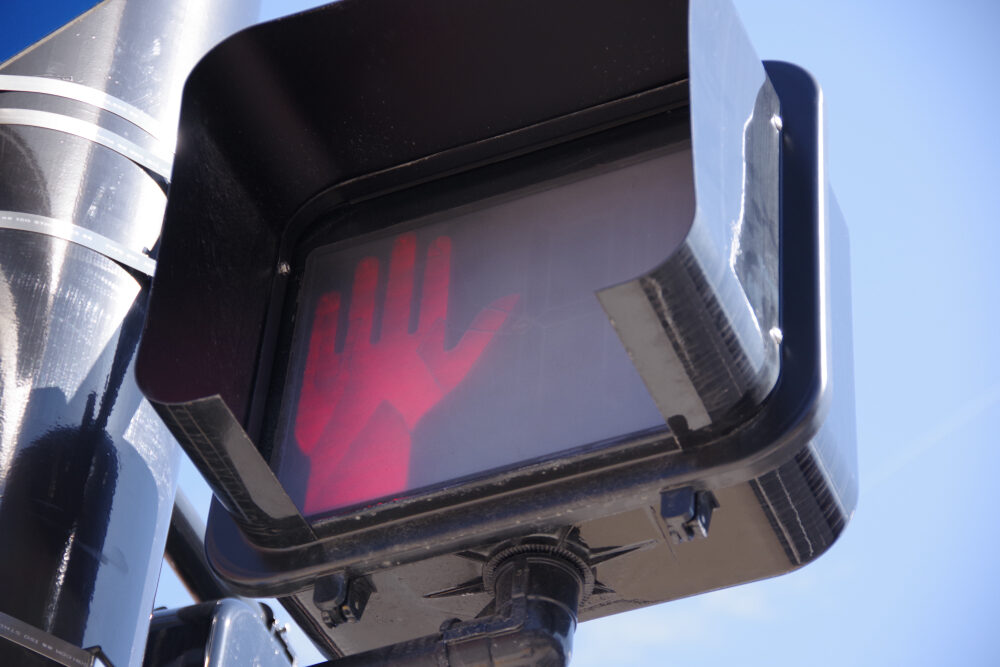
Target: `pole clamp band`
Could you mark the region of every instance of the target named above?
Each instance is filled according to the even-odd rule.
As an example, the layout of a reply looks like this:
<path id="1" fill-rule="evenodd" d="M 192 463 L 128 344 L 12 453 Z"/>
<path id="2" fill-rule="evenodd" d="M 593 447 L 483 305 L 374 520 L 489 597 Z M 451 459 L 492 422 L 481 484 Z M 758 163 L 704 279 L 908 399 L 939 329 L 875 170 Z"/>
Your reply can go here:
<path id="1" fill-rule="evenodd" d="M 48 77 L 0 74 L 0 91 L 17 92 L 26 92 L 56 96 L 74 100 L 105 110 L 130 122 L 158 140 L 172 143 L 173 139 L 159 121 L 140 109 L 103 91 L 77 83 Z"/>
<path id="2" fill-rule="evenodd" d="M 0 211 L 0 228 L 39 233 L 74 243 L 94 251 L 117 263 L 149 276 L 155 273 L 156 262 L 144 253 L 133 250 L 116 241 L 71 222 L 32 214 L 8 211 Z"/>
<path id="3" fill-rule="evenodd" d="M 169 181 L 173 155 L 160 150 L 148 150 L 118 134 L 97 125 L 74 117 L 52 112 L 29 109 L 0 108 L 0 125 L 17 125 L 37 127 L 71 134 L 101 145 L 122 155 L 147 171 L 158 181 L 165 183 Z"/>
<path id="4" fill-rule="evenodd" d="M 107 667 L 114 667 L 100 648 L 82 649 L 51 634 L 26 623 L 12 616 L 0 612 L 0 637 L 66 667 L 94 667 L 98 661 Z"/>

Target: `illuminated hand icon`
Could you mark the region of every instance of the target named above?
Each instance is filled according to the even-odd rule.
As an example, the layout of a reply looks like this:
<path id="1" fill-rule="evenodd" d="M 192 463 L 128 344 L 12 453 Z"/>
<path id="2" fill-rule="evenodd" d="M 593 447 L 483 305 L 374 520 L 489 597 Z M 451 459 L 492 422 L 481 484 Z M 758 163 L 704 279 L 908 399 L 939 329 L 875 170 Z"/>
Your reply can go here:
<path id="1" fill-rule="evenodd" d="M 408 233 L 396 239 L 391 252 L 381 327 L 377 340 L 372 342 L 379 268 L 376 258 L 365 258 L 356 267 L 343 349 L 335 351 L 341 300 L 339 292 L 330 292 L 319 298 L 314 317 L 295 425 L 296 442 L 312 463 L 303 512 L 310 514 L 406 490 L 409 467 L 411 433 L 423 417 L 465 378 L 516 304 L 518 295 L 502 297 L 483 310 L 453 348 L 445 350 L 450 272 L 451 242 L 447 237 L 438 237 L 428 249 L 416 330 L 408 331 L 415 278 L 416 236 Z"/>

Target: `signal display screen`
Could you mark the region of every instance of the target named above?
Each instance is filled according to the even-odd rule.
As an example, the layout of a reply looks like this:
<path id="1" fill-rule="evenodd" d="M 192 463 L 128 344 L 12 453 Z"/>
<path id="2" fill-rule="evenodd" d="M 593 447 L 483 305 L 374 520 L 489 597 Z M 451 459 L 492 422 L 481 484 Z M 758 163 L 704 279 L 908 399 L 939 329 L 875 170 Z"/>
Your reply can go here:
<path id="1" fill-rule="evenodd" d="M 306 516 L 389 500 L 585 446 L 667 426 L 596 297 L 597 290 L 635 278 L 660 264 L 681 244 L 695 214 L 690 146 L 662 148 L 406 223 L 379 234 L 315 249 L 306 260 L 273 466 L 281 482 Z"/>

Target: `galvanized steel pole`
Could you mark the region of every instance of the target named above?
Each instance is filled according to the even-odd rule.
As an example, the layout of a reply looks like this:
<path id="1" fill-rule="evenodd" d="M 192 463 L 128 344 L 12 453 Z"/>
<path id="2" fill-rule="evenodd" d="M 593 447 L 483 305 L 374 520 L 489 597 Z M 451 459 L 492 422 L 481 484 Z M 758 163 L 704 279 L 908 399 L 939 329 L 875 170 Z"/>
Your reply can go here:
<path id="1" fill-rule="evenodd" d="M 114 666 L 140 665 L 174 496 L 178 458 L 178 447 L 135 386 L 132 365 L 141 329 L 165 197 L 183 81 L 198 58 L 219 40 L 256 19 L 258 8 L 254 0 L 109 0 L 0 66 L 0 665 L 77 664 L 73 647 L 98 647 Z"/>

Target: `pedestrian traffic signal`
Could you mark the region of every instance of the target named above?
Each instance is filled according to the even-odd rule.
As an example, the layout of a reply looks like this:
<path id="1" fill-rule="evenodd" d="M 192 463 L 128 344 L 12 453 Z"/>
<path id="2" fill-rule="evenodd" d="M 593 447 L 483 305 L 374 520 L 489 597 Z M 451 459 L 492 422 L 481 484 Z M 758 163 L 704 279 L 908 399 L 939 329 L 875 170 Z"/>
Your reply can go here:
<path id="1" fill-rule="evenodd" d="M 849 301 L 843 226 L 823 173 L 818 87 L 797 67 L 758 61 L 727 3 L 648 0 L 405 2 L 397 0 L 345 0 L 252 29 L 225 42 L 198 65 L 185 90 L 181 135 L 150 309 L 137 367 L 141 385 L 217 493 L 205 540 L 217 572 L 239 590 L 278 596 L 330 654 L 358 652 L 435 633 L 443 621 L 484 614 L 516 556 L 554 553 L 580 582 L 579 615 L 583 620 L 788 571 L 820 556 L 842 530 L 856 503 Z"/>

